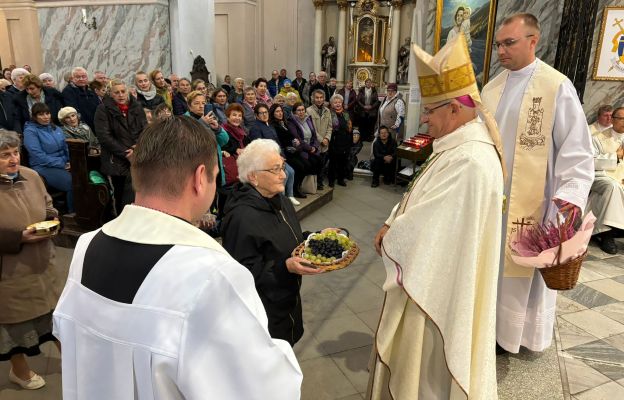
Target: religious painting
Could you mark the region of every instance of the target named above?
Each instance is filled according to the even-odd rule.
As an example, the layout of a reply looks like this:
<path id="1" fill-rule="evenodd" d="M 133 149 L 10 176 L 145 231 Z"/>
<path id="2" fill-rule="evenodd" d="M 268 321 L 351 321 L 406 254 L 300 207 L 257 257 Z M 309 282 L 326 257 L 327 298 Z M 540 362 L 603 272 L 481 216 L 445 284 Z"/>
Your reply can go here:
<path id="1" fill-rule="evenodd" d="M 373 55 L 374 35 L 375 31 L 374 22 L 372 18 L 365 17 L 360 20 L 358 24 L 358 43 L 356 57 L 356 62 L 373 62 Z"/>
<path id="2" fill-rule="evenodd" d="M 604 11 L 599 39 L 594 62 L 593 75 L 593 80 L 624 80 L 624 7 L 606 7 Z"/>
<path id="3" fill-rule="evenodd" d="M 436 52 L 450 40 L 459 35 L 465 36 L 479 87 L 483 87 L 488 81 L 496 14 L 497 0 L 437 0 L 436 24 L 435 28 L 434 51 Z"/>

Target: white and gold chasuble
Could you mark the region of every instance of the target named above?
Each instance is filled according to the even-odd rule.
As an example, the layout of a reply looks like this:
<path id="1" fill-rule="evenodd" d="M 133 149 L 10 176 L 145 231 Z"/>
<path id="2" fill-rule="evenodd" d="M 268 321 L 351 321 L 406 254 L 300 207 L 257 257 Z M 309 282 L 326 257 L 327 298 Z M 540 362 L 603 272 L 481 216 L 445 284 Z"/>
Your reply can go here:
<path id="1" fill-rule="evenodd" d="M 495 350 L 495 311 L 501 229 L 503 180 L 501 164 L 486 125 L 476 119 L 434 142 L 433 158 L 400 203 L 396 205 L 387 223 L 390 227 L 383 240 L 383 261 L 388 275 L 383 287 L 386 295 L 375 343 L 376 355 L 369 382 L 368 399 L 497 399 Z"/>

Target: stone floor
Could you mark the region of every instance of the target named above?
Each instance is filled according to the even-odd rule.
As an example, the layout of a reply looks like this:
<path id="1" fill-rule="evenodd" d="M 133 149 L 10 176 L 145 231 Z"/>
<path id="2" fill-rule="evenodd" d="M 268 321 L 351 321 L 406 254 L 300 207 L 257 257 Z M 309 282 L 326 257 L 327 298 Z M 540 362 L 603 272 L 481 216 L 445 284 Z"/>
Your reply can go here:
<path id="1" fill-rule="evenodd" d="M 376 189 L 370 189 L 370 178 L 357 178 L 345 188 L 336 186 L 333 201 L 302 221 L 303 229 L 314 230 L 330 226 L 346 227 L 361 247 L 361 252 L 355 263 L 346 269 L 304 279 L 302 288 L 305 328 L 305 335 L 295 348 L 304 376 L 302 400 L 343 399 L 363 399 L 369 374 L 366 369 L 383 299 L 382 285 L 385 270 L 372 247 L 373 237 L 392 207 L 401 198 L 402 188 L 383 185 Z M 581 283 L 572 291 L 560 294 L 558 305 L 558 324 L 555 330 L 555 345 L 543 353 L 522 352 L 516 355 L 499 356 L 497 362 L 499 398 L 503 400 L 538 399 L 616 400 L 624 397 L 624 256 L 608 257 L 593 245 L 581 276 Z M 60 356 L 53 345 L 46 344 L 42 355 L 29 359 L 33 369 L 42 374 L 48 383 L 44 388 L 33 392 L 19 390 L 7 381 L 8 363 L 0 363 L 0 400 L 45 399 L 60 399 Z M 71 254 L 70 250 L 59 248 L 60 264 L 67 265 Z"/>

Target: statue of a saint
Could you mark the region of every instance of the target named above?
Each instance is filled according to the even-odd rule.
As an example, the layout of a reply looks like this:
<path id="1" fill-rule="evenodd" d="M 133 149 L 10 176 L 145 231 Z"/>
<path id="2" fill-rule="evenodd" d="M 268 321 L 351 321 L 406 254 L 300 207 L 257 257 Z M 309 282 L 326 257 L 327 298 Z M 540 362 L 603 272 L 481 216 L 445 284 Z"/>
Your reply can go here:
<path id="1" fill-rule="evenodd" d="M 410 56 L 410 39 L 408 36 L 405 40 L 404 45 L 400 48 L 398 56 L 397 79 L 397 83 L 402 84 L 408 83 L 409 60 Z"/>
<path id="2" fill-rule="evenodd" d="M 336 65 L 337 51 L 334 40 L 334 36 L 331 36 L 328 42 L 323 45 L 321 53 L 322 61 L 322 70 L 326 72 L 329 77 L 335 77 L 336 71 Z"/>
<path id="3" fill-rule="evenodd" d="M 190 73 L 192 81 L 198 79 L 204 80 L 208 89 L 214 89 L 214 85 L 210 81 L 210 73 L 207 68 L 206 63 L 204 59 L 200 54 L 194 60 L 192 70 Z"/>

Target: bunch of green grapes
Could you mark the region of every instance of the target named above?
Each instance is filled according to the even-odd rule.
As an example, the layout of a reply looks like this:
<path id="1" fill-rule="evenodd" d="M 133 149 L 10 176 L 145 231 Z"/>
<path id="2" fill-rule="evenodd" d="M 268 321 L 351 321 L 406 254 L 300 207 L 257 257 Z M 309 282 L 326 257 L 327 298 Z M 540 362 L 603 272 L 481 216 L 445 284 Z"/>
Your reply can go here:
<path id="1" fill-rule="evenodd" d="M 340 235 L 333 231 L 331 231 L 324 233 L 317 233 L 310 238 L 304 252 L 303 258 L 316 263 L 330 263 L 342 258 L 342 253 L 351 247 L 351 241 L 344 235 Z"/>

